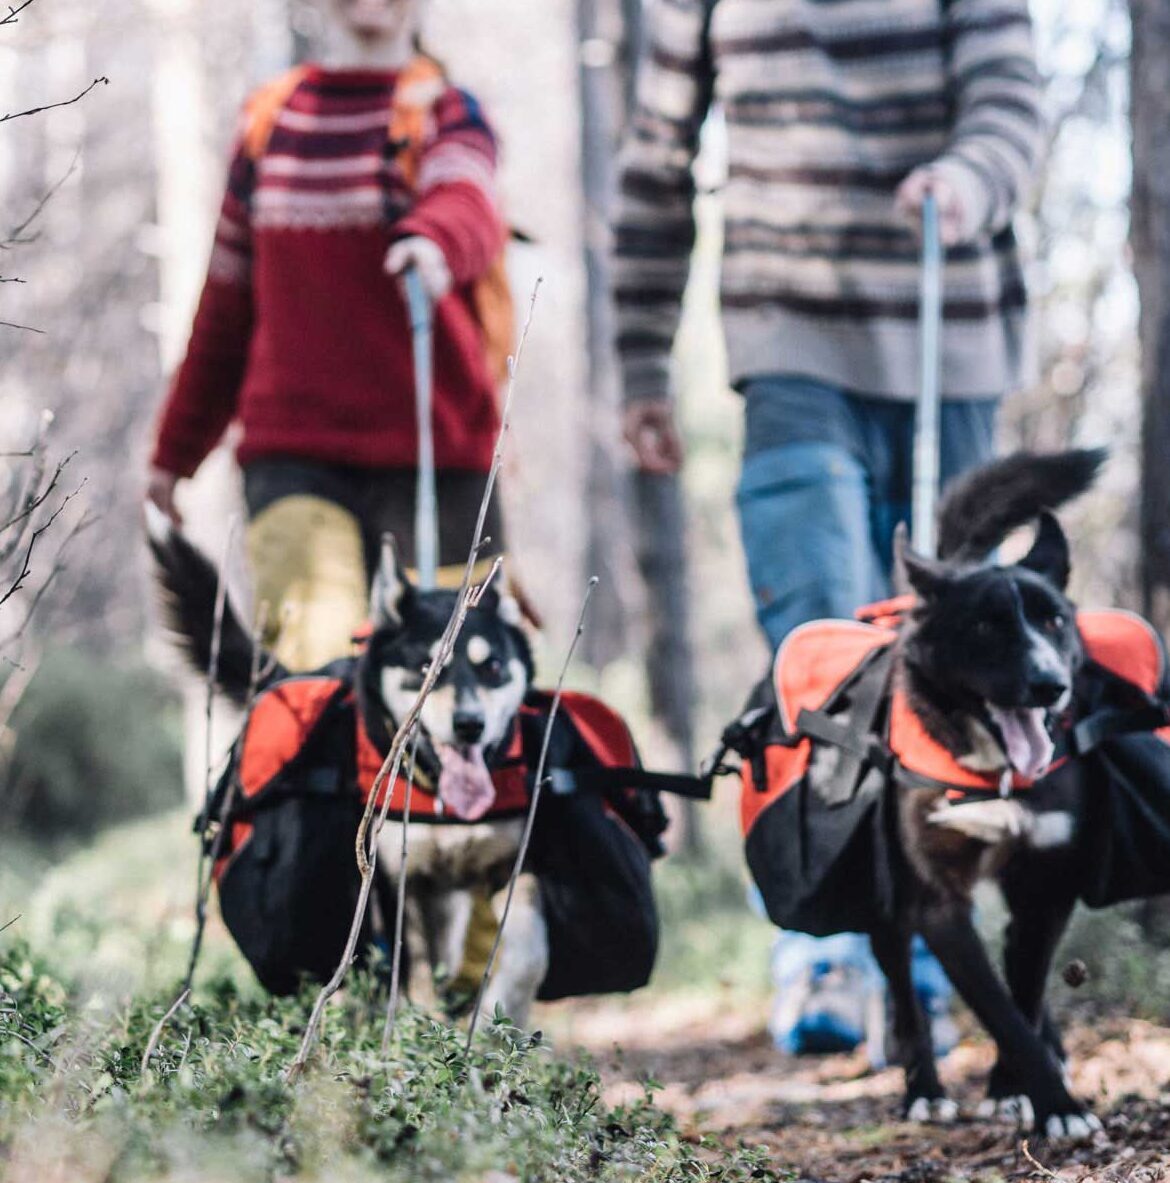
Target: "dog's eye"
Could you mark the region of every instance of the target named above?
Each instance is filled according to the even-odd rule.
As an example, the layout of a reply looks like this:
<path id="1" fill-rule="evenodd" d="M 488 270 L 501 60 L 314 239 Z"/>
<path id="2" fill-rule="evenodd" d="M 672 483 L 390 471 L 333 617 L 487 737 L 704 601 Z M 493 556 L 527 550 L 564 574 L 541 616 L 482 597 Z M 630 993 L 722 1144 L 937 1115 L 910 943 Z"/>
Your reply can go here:
<path id="1" fill-rule="evenodd" d="M 502 677 L 504 668 L 502 663 L 498 658 L 492 657 L 480 667 L 480 676 L 482 680 L 493 682 L 498 682 Z"/>
<path id="2" fill-rule="evenodd" d="M 1043 626 L 1046 632 L 1051 633 L 1056 633 L 1062 631 L 1067 621 L 1062 613 L 1056 613 L 1045 621 Z"/>

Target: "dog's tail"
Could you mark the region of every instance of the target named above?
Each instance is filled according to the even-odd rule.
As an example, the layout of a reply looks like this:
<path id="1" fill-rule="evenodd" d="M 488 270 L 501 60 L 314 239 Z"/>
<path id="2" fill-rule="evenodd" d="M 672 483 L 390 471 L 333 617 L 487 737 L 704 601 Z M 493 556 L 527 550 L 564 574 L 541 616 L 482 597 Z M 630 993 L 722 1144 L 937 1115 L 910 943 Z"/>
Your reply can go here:
<path id="1" fill-rule="evenodd" d="M 948 486 L 940 504 L 938 527 L 938 554 L 941 559 L 972 563 L 986 557 L 1015 529 L 1034 520 L 1044 510 L 1052 511 L 1086 491 L 1093 483 L 1107 454 L 1105 449 L 1077 449 L 1049 454 L 1018 452 L 967 473 Z"/>
<path id="2" fill-rule="evenodd" d="M 160 590 L 165 625 L 178 638 L 186 656 L 198 673 L 205 674 L 209 668 L 215 629 L 215 609 L 220 579 L 214 566 L 158 508 L 147 501 L 146 518 L 148 542 L 155 561 L 155 573 Z M 217 686 L 232 700 L 242 705 L 247 699 L 255 654 L 251 635 L 234 609 L 229 595 L 225 600 L 216 673 Z"/>

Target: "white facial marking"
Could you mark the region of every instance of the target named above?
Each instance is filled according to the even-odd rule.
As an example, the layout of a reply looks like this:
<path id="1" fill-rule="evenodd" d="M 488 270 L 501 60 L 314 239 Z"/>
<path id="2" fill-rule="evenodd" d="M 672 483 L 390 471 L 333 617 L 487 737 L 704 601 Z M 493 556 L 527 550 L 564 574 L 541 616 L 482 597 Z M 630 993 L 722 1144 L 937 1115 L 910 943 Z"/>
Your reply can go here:
<path id="1" fill-rule="evenodd" d="M 492 653 L 492 646 L 483 636 L 475 635 L 469 638 L 466 648 L 466 653 L 469 661 L 474 665 L 481 665 L 488 661 Z"/>
<path id="2" fill-rule="evenodd" d="M 527 679 L 525 667 L 519 659 L 512 658 L 507 667 L 508 678 L 500 687 L 479 690 L 479 699 L 484 709 L 485 727 L 482 743 L 487 746 L 500 742 L 505 736 L 510 725 L 520 709 L 527 687 Z"/>

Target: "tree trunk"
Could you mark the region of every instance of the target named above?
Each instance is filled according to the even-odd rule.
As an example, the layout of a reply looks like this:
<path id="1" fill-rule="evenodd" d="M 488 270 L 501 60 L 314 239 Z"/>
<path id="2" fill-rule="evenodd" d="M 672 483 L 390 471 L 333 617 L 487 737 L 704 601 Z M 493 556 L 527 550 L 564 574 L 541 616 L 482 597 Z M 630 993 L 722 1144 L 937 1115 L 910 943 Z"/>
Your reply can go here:
<path id="1" fill-rule="evenodd" d="M 613 188 L 612 162 L 633 103 L 633 81 L 642 26 L 638 0 L 577 0 L 578 30 L 581 47 L 582 154 L 585 201 L 590 413 L 590 443 L 587 480 L 590 532 L 586 554 L 589 569 L 613 589 L 594 619 L 585 656 L 598 668 L 627 650 L 629 604 L 618 592 L 629 583 L 627 522 L 633 522 L 633 548 L 642 577 L 649 634 L 646 661 L 651 707 L 675 747 L 677 763 L 689 771 L 695 764 L 693 725 L 694 689 L 687 582 L 685 506 L 680 478 L 637 474 L 632 481 L 625 479 L 615 451 L 619 399 L 608 266 L 609 199 Z M 678 846 L 692 854 L 700 852 L 700 835 L 694 802 L 681 801 L 674 817 Z"/>
<path id="2" fill-rule="evenodd" d="M 1170 4 L 1165 0 L 1131 0 L 1132 41 L 1131 60 L 1131 114 L 1133 167 L 1130 238 L 1140 302 L 1141 391 L 1142 401 L 1140 537 L 1141 595 L 1145 614 L 1165 636 L 1170 628 Z M 1145 902 L 1142 919 L 1147 936 L 1161 944 L 1170 942 L 1170 896 Z"/>

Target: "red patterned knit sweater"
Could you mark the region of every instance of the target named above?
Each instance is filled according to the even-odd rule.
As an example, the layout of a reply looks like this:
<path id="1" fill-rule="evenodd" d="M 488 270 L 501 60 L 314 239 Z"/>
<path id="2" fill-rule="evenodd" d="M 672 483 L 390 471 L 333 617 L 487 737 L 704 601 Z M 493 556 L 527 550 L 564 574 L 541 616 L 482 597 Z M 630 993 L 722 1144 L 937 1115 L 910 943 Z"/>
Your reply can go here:
<path id="1" fill-rule="evenodd" d="M 433 108 L 413 190 L 408 186 L 387 133 L 394 72 L 311 67 L 276 118 L 267 149 L 255 162 L 236 145 L 208 272 L 185 359 L 173 379 L 158 428 L 153 464 L 183 477 L 192 474 L 234 418 L 242 425 L 239 462 L 276 454 L 370 467 L 412 467 L 417 455 L 412 352 L 408 319 L 397 281 L 382 272 L 383 257 L 392 240 L 425 235 L 441 246 L 456 285 L 435 309 L 434 394 L 436 464 L 442 468 L 487 470 L 499 419 L 478 325 L 472 313 L 469 284 L 485 272 L 502 247 L 504 231 L 492 198 L 496 151 L 494 139 L 473 97 L 449 87 Z"/>

